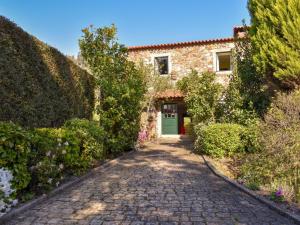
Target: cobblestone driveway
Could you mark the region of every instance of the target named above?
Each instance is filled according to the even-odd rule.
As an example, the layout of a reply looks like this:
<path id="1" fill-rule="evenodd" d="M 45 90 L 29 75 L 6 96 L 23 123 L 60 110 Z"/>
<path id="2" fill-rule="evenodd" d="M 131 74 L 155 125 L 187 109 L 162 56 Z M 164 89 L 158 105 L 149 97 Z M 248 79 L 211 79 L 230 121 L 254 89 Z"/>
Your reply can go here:
<path id="1" fill-rule="evenodd" d="M 185 149 L 183 144 L 165 140 L 158 145 L 149 145 L 146 149 L 129 155 L 116 164 L 105 171 L 89 178 L 75 187 L 55 196 L 9 223 L 21 225 L 30 224 L 93 224 L 132 224 L 136 225 L 147 224 L 244 224 L 253 224 L 257 225 L 270 224 L 294 224 L 249 196 L 239 191 L 211 173 L 202 160 Z"/>

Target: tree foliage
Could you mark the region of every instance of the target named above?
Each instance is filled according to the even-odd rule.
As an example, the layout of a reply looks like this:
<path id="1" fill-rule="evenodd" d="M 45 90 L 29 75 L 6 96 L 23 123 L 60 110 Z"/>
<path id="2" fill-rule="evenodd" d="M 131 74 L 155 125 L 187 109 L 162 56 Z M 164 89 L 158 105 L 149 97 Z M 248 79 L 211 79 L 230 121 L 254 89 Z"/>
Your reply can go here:
<path id="1" fill-rule="evenodd" d="M 100 103 L 97 109 L 100 119 L 100 123 L 106 132 L 106 136 L 104 145 L 108 151 L 117 153 L 131 148 L 136 140 L 139 129 L 139 124 L 142 102 L 146 88 L 143 71 L 135 67 L 133 62 L 128 61 L 127 56 L 127 49 L 122 45 L 117 42 L 116 35 L 116 28 L 113 24 L 111 27 L 107 27 L 94 29 L 92 26 L 88 28 L 83 29 L 83 35 L 79 42 L 82 56 L 95 77 L 100 93 Z"/>
<path id="2" fill-rule="evenodd" d="M 289 87 L 294 87 L 300 83 L 300 29 L 299 31 L 300 23 L 300 0 L 250 0 L 248 5 L 251 16 L 252 27 L 251 30 L 251 38 L 253 45 L 255 48 L 254 61 L 259 71 L 262 73 L 278 79 L 285 85 Z"/>
<path id="3" fill-rule="evenodd" d="M 246 32 L 245 38 L 236 40 L 233 58 L 234 58 L 234 68 L 233 72 L 230 76 L 230 81 L 228 87 L 224 90 L 223 99 L 220 103 L 218 109 L 218 117 L 221 122 L 231 122 L 246 125 L 251 120 L 258 116 L 262 117 L 266 111 L 270 103 L 270 97 L 272 92 L 268 86 L 266 80 L 257 70 L 253 60 L 253 48 Z M 243 28 L 247 31 L 247 27 Z"/>
<path id="4" fill-rule="evenodd" d="M 191 114 L 194 124 L 202 123 L 206 124 L 210 122 L 214 122 L 216 114 L 216 108 L 220 99 L 222 88 L 221 84 L 216 82 L 216 74 L 209 72 L 205 72 L 199 75 L 196 71 L 192 71 L 189 75 L 185 77 L 177 83 L 178 87 L 182 92 L 186 94 L 185 101 L 187 105 L 188 111 Z"/>

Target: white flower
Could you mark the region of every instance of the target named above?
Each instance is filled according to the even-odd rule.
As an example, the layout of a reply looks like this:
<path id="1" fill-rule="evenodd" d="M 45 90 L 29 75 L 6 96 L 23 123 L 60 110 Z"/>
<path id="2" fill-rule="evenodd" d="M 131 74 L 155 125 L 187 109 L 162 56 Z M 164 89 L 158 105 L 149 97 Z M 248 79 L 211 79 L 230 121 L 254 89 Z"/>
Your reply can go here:
<path id="1" fill-rule="evenodd" d="M 51 155 L 51 151 L 49 151 L 46 153 L 46 157 L 47 155 L 48 157 Z"/>
<path id="2" fill-rule="evenodd" d="M 58 143 L 58 147 L 61 147 L 61 143 Z"/>
<path id="3" fill-rule="evenodd" d="M 49 178 L 47 182 L 50 184 L 52 183 L 52 178 Z"/>
<path id="4" fill-rule="evenodd" d="M 8 170 L 3 168 L 0 168 L 0 183 L 1 189 L 4 193 L 5 197 L 7 197 L 14 191 L 11 186 L 11 182 L 13 178 L 13 176 L 11 172 L 11 171 Z"/>
<path id="5" fill-rule="evenodd" d="M 60 168 L 62 170 L 64 167 L 63 163 L 62 165 L 61 163 L 59 166 L 59 170 Z"/>
<path id="6" fill-rule="evenodd" d="M 57 155 L 53 154 L 52 158 L 55 158 L 56 156 Z"/>
<path id="7" fill-rule="evenodd" d="M 12 206 L 16 206 L 18 204 L 18 200 L 16 199 L 12 201 Z"/>
<path id="8" fill-rule="evenodd" d="M 66 150 L 64 149 L 62 152 L 62 154 L 66 154 Z"/>
<path id="9" fill-rule="evenodd" d="M 10 199 L 10 195 L 15 191 L 11 186 L 11 181 L 13 180 L 13 176 L 11 171 L 5 168 L 0 168 L 0 191 L 3 192 L 4 196 L 3 197 L 5 198 L 9 198 L 9 200 L 10 201 L 4 201 L 4 200 L 0 198 L 0 210 L 4 210 L 3 213 L 5 210 L 5 213 L 9 211 L 10 210 L 12 205 L 16 205 L 18 201 Z M 1 212 L 0 215 L 1 217 Z"/>
<path id="10" fill-rule="evenodd" d="M 60 182 L 56 182 L 56 187 L 58 187 L 59 183 Z"/>
<path id="11" fill-rule="evenodd" d="M 69 144 L 67 141 L 63 144 L 66 146 L 70 145 Z"/>
<path id="12" fill-rule="evenodd" d="M 62 139 L 60 138 L 57 139 L 58 142 L 62 142 Z"/>

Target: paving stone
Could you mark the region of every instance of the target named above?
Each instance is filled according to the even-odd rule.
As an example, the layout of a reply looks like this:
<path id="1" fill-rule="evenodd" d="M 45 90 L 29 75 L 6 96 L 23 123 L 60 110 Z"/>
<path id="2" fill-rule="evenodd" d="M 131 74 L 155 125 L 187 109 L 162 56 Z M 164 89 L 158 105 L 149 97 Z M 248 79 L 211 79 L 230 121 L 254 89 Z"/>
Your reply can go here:
<path id="1" fill-rule="evenodd" d="M 185 146 L 190 146 L 190 143 L 178 142 L 170 139 L 166 139 L 157 144 L 150 144 L 144 149 L 129 155 L 104 171 L 86 179 L 81 183 L 49 199 L 10 221 L 8 225 L 68 224 L 97 225 L 180 225 L 222 224 L 259 225 L 264 224 L 275 225 L 279 224 L 284 225 L 294 224 L 293 222 L 282 216 L 256 200 L 235 188 L 213 174 L 199 157 L 191 153 Z"/>

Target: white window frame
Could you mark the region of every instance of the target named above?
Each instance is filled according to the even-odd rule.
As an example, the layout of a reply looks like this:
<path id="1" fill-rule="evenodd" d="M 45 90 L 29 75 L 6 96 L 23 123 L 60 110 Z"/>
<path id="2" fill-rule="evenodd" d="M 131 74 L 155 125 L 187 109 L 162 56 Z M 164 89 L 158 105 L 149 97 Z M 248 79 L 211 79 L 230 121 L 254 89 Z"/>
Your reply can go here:
<path id="1" fill-rule="evenodd" d="M 170 76 L 170 75 L 172 71 L 171 56 L 171 54 L 169 53 L 158 53 L 160 54 L 155 54 L 151 55 L 151 61 L 153 65 L 154 69 L 156 69 L 155 66 L 155 58 L 160 57 L 168 57 L 168 74 L 158 74 L 161 76 Z"/>
<path id="2" fill-rule="evenodd" d="M 225 48 L 223 49 L 217 49 L 212 51 L 213 55 L 213 66 L 214 72 L 216 72 L 218 74 L 228 74 L 232 73 L 233 67 L 232 49 L 233 48 Z M 226 54 L 230 53 L 231 57 L 230 62 L 231 60 L 231 66 L 230 70 L 226 71 L 219 71 L 219 62 L 218 55 L 220 54 L 224 54 L 222 53 Z"/>

